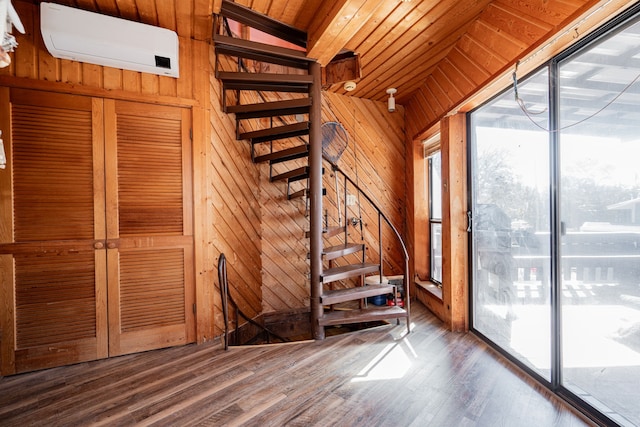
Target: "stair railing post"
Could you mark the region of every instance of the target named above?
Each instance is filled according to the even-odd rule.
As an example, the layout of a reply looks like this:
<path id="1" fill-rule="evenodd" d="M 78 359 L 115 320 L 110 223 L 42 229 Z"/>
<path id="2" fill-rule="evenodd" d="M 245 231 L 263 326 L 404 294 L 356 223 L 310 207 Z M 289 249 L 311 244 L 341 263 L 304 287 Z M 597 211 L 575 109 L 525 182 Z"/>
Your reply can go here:
<path id="1" fill-rule="evenodd" d="M 344 227 L 345 225 L 344 232 L 344 239 L 345 245 L 348 241 L 348 227 L 349 225 L 348 212 L 347 193 L 348 195 L 347 183 L 346 174 L 344 177 Z"/>
<path id="2" fill-rule="evenodd" d="M 336 197 L 336 204 L 338 211 L 338 226 L 342 226 L 343 222 L 341 209 L 340 194 L 339 186 L 338 181 L 338 173 L 335 167 L 335 165 L 332 165 L 332 169 L 334 176 L 335 187 Z M 346 218 L 344 223 L 346 227 L 346 222 Z M 345 219 L 346 217 L 346 209 L 345 211 Z M 345 192 L 345 196 L 346 198 L 346 194 Z"/>
<path id="3" fill-rule="evenodd" d="M 378 231 L 379 237 L 378 235 L 379 249 L 379 265 L 380 265 L 379 269 L 380 279 L 382 283 L 383 273 L 383 251 L 382 230 L 382 215 L 380 211 L 378 214 Z"/>
<path id="4" fill-rule="evenodd" d="M 405 272 L 403 284 L 404 298 L 404 307 L 407 314 L 406 321 L 407 325 L 407 333 L 410 333 L 411 329 L 410 314 L 410 299 L 409 288 L 410 284 L 409 279 L 409 259 L 405 254 Z"/>
<path id="5" fill-rule="evenodd" d="M 310 144 L 308 161 L 309 165 L 310 220 L 310 292 L 311 328 L 314 339 L 321 340 L 325 337 L 324 327 L 319 325 L 319 321 L 323 314 L 323 307 L 320 301 L 323 289 L 321 276 L 323 271 L 322 258 L 322 214 L 323 210 L 322 201 L 322 134 L 321 130 L 322 114 L 321 67 L 320 63 L 314 62 L 309 65 L 309 71 L 313 78 L 310 90 L 310 96 L 312 100 L 312 105 L 310 111 L 310 129 L 309 140 Z"/>

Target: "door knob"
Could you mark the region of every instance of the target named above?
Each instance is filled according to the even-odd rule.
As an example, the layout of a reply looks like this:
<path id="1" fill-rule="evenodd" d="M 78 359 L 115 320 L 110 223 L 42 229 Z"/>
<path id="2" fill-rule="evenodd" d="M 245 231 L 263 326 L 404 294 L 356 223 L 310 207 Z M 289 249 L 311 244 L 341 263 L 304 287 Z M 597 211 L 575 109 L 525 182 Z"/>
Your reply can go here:
<path id="1" fill-rule="evenodd" d="M 94 246 L 95 249 L 103 249 L 104 247 L 104 243 L 102 241 L 98 241 L 96 242 L 95 242 L 93 246 Z"/>

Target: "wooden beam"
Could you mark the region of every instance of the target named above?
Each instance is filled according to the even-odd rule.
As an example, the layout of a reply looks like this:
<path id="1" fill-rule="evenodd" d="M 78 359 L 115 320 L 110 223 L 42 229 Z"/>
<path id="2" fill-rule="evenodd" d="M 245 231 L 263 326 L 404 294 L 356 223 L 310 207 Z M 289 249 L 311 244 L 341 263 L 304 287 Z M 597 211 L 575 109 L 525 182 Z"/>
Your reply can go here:
<path id="1" fill-rule="evenodd" d="M 466 149 L 466 117 L 464 113 L 445 117 L 441 122 L 442 188 L 442 246 L 443 302 L 448 323 L 452 331 L 468 331 L 468 243 L 467 220 Z"/>
<path id="2" fill-rule="evenodd" d="M 365 24 L 378 7 L 382 4 L 382 0 L 341 0 L 334 2 L 323 2 L 319 11 L 308 32 L 308 57 L 317 59 L 322 66 L 326 66 L 331 60 Z"/>

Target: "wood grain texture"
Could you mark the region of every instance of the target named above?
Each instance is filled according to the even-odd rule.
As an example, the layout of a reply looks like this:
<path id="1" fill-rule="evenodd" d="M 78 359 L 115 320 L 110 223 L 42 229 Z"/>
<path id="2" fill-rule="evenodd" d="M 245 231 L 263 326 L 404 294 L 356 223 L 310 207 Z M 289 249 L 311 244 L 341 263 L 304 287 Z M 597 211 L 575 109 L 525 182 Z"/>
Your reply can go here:
<path id="1" fill-rule="evenodd" d="M 441 125 L 442 185 L 442 264 L 443 286 L 442 298 L 445 311 L 446 321 L 453 331 L 467 331 L 469 326 L 468 311 L 468 239 L 467 226 L 466 143 L 466 117 L 463 113 L 443 119 Z"/>
<path id="2" fill-rule="evenodd" d="M 206 94 L 195 83 L 200 80 L 197 75 L 205 70 L 195 67 L 192 54 L 207 55 L 206 50 L 199 47 L 203 43 L 197 40 L 208 40 L 211 36 L 209 31 L 203 39 L 193 40 L 195 14 L 200 15 L 198 35 L 207 30 L 202 26 L 209 28 L 211 24 L 203 22 L 202 15 L 208 13 L 209 6 L 202 1 L 195 2 L 171 1 L 169 6 L 163 1 L 156 6 L 155 2 L 143 1 L 119 1 L 117 5 L 118 14 L 128 19 L 158 22 L 158 10 L 163 10 L 163 20 L 171 20 L 172 16 L 184 26 L 185 36 L 179 31 L 180 59 L 180 79 L 111 68 L 54 58 L 47 52 L 40 34 L 39 6 L 29 2 L 18 0 L 15 5 L 26 30 L 26 34 L 15 34 L 21 49 L 16 49 L 11 66 L 0 70 L 0 76 L 22 77 L 46 82 L 59 83 L 58 90 L 74 93 L 91 89 L 105 96 L 123 96 L 151 97 L 157 100 L 164 98 L 167 103 L 174 104 L 181 101 L 196 100 L 201 105 L 205 105 Z M 108 0 L 104 13 L 114 8 L 113 0 Z M 58 2 L 74 7 L 82 7 L 74 2 Z M 84 6 L 90 10 L 96 7 L 93 1 Z M 147 17 L 143 20 L 140 16 L 141 11 Z M 50 84 L 48 88 L 56 88 L 56 85 Z"/>
<path id="3" fill-rule="evenodd" d="M 251 161 L 250 148 L 248 144 L 236 140 L 234 118 L 222 111 L 222 95 L 220 82 L 211 74 L 209 83 L 210 93 L 210 113 L 209 124 L 211 128 L 210 149 L 211 155 L 208 160 L 211 180 L 207 184 L 211 193 L 211 199 L 212 223 L 206 226 L 211 228 L 212 245 L 215 258 L 211 260 L 211 268 L 215 270 L 219 253 L 225 253 L 228 263 L 228 274 L 232 297 L 241 305 L 242 310 L 253 316 L 262 312 L 262 307 L 261 212 L 259 194 L 259 171 Z M 215 326 L 214 335 L 219 337 L 223 327 L 221 305 L 216 278 L 209 286 L 215 286 L 214 303 L 213 309 Z M 211 48 L 209 58 L 213 68 L 215 54 Z"/>
<path id="4" fill-rule="evenodd" d="M 427 122 L 420 114 L 412 125 L 417 127 L 412 136 L 428 129 L 460 102 L 476 93 L 477 87 L 459 86 L 457 82 L 446 82 L 452 71 L 457 77 L 465 76 L 482 86 L 526 56 L 533 48 L 543 46 L 549 39 L 579 27 L 580 36 L 612 15 L 612 11 L 621 12 L 636 0 L 590 0 L 586 1 L 548 0 L 473 0 L 462 2 L 451 0 L 398 2 L 374 0 L 343 0 L 339 2 L 270 0 L 236 0 L 240 4 L 309 33 L 312 56 L 322 57 L 323 62 L 342 49 L 354 51 L 362 60 L 363 72 L 356 89 L 350 95 L 384 102 L 388 86 L 398 88 L 398 104 L 408 106 L 425 101 L 441 105 Z M 84 64 L 57 60 L 40 51 L 39 19 L 34 1 L 16 0 L 18 11 L 28 31 L 28 36 L 17 35 L 20 46 L 10 67 L 0 73 L 38 79 L 84 85 L 88 83 L 113 90 L 134 90 L 139 86 L 142 93 L 185 96 L 190 80 L 152 77 L 101 69 Z M 188 63 L 192 57 L 188 52 L 194 41 L 207 42 L 211 39 L 212 23 L 211 14 L 220 9 L 221 0 L 59 0 L 63 4 L 175 30 L 179 34 L 181 66 Z M 437 100 L 429 96 L 427 85 L 431 85 L 437 81 L 446 97 Z M 331 93 L 347 94 L 340 83 L 328 88 Z M 586 27 L 578 20 L 581 16 L 592 22 Z M 600 16 L 594 20 L 591 15 L 594 10 Z M 25 39 L 33 39 L 34 43 L 25 43 Z M 601 14 L 600 8 L 609 9 Z M 314 43 L 321 37 L 322 43 Z"/>
<path id="5" fill-rule="evenodd" d="M 251 426 L 274 425 L 303 426 L 338 425 L 361 426 L 457 425 L 474 426 L 499 425 L 575 427 L 589 425 L 563 403 L 522 376 L 473 335 L 450 332 L 418 302 L 413 309 L 413 331 L 408 336 L 403 326 L 388 325 L 364 331 L 330 337 L 322 342 L 307 342 L 279 345 L 231 348 L 226 353 L 218 342 L 160 350 L 9 377 L 0 378 L 0 418 L 5 426 L 40 425 L 152 425 Z"/>
<path id="6" fill-rule="evenodd" d="M 16 88 L 31 88 L 43 91 L 37 97 L 42 102 L 55 99 L 56 95 L 52 93 L 71 93 L 93 98 L 94 154 L 99 150 L 99 140 L 106 133 L 115 132 L 115 127 L 106 130 L 101 122 L 104 112 L 99 104 L 106 98 L 190 107 L 207 113 L 193 116 L 193 126 L 188 124 L 178 131 L 186 144 L 193 145 L 193 159 L 183 158 L 182 170 L 190 170 L 187 164 L 203 153 L 203 147 L 207 147 L 210 123 L 208 111 L 209 107 L 209 49 L 207 44 L 191 39 L 195 16 L 209 16 L 209 1 L 163 3 L 151 7 L 143 6 L 143 14 L 147 20 L 155 20 L 159 25 L 176 26 L 179 18 L 189 36 L 180 38 L 181 79 L 175 79 L 153 76 L 147 74 L 106 68 L 91 64 L 57 60 L 46 52 L 40 35 L 38 6 L 31 2 L 19 1 L 14 2 L 27 30 L 25 35 L 17 34 L 22 52 L 16 52 L 10 67 L 0 70 L 1 85 Z M 213 280 L 213 254 L 205 218 L 211 218 L 205 201 L 202 209 L 207 215 L 194 217 L 193 195 L 206 194 L 210 185 L 199 180 L 196 190 L 189 180 L 183 183 L 186 196 L 181 208 L 175 204 L 175 218 L 182 214 L 182 226 L 173 220 L 177 228 L 196 229 L 198 234 L 194 237 L 201 243 L 193 252 L 198 256 L 197 295 L 199 317 L 198 330 L 198 339 L 202 341 L 213 337 L 213 323 L 209 317 L 213 301 L 210 291 Z M 133 0 L 107 0 L 97 5 L 94 1 L 61 2 L 69 5 L 133 19 L 140 19 L 141 13 Z M 97 165 L 96 160 L 105 156 L 101 155 L 94 158 L 94 174 L 98 173 L 94 182 L 94 191 L 104 193 L 104 166 Z M 104 239 L 104 224 L 100 227 L 100 215 L 93 218 L 96 225 L 96 239 Z M 111 214 L 108 226 L 112 231 L 118 227 L 117 217 Z M 115 156 L 108 156 L 107 163 L 113 168 Z M 192 115 L 188 108 L 183 111 L 182 121 L 186 123 L 184 114 Z M 9 119 L 3 108 L 1 115 L 3 122 Z M 105 206 L 94 200 L 95 210 Z M 99 290 L 101 301 L 106 301 L 106 294 Z M 13 218 L 7 218 L 2 224 L 10 224 Z M 40 232 L 46 232 L 47 228 L 41 227 Z M 210 37 L 210 31 L 206 31 L 206 38 Z M 130 218 L 135 222 L 135 212 Z M 192 301 L 188 308 L 192 311 Z M 111 199 L 111 206 L 116 206 Z"/>
<path id="7" fill-rule="evenodd" d="M 568 25 L 597 4 L 597 1 L 579 2 L 524 2 L 517 0 L 496 0 L 488 3 L 472 21 L 464 32 L 458 35 L 450 50 L 423 74 L 420 85 L 413 92 L 406 104 L 407 112 L 408 131 L 412 138 L 419 138 L 441 118 L 453 110 L 463 101 L 499 75 L 506 72 L 511 66 L 548 40 L 560 33 Z M 588 26 L 582 30 L 587 31 L 593 28 Z"/>
<path id="8" fill-rule="evenodd" d="M 2 286 L 8 302 L 15 304 L 15 309 L 7 310 L 2 327 L 16 331 L 15 335 L 3 333 L 3 353 L 15 350 L 15 362 L 3 366 L 3 373 L 38 369 L 100 358 L 116 354 L 180 344 L 195 340 L 193 313 L 193 259 L 191 173 L 189 141 L 190 120 L 184 109 L 147 104 L 125 103 L 114 109 L 114 101 L 81 96 L 12 89 L 5 110 L 11 112 L 11 142 L 13 186 L 2 189 L 13 202 L 13 213 L 19 220 L 2 227 L 13 225 L 12 240 L 0 244 L 0 252 L 13 255 L 10 276 L 2 276 Z M 172 212 L 176 193 L 179 200 L 175 212 L 161 222 L 170 224 L 179 218 L 177 227 L 158 227 L 157 212 Z M 150 216 L 139 210 L 127 216 L 127 210 L 145 206 L 145 200 L 155 204 Z M 156 224 L 150 228 L 137 228 L 118 218 L 119 210 L 137 224 Z M 138 120 L 116 122 L 116 112 L 132 115 L 138 110 Z M 156 139 L 152 142 L 171 146 L 168 154 L 154 145 L 144 144 L 155 131 Z M 156 174 L 139 175 L 145 166 Z M 107 348 L 107 337 L 118 345 Z M 152 129 L 143 119 L 154 118 Z M 123 150 L 118 157 L 119 142 Z M 139 189 L 140 184 L 153 187 Z"/>
<path id="9" fill-rule="evenodd" d="M 308 307 L 310 293 L 308 284 L 309 264 L 307 258 L 309 241 L 304 236 L 309 227 L 305 198 L 287 200 L 285 183 L 271 183 L 269 165 L 248 163 L 234 168 L 238 175 L 218 173 L 220 186 L 232 184 L 229 180 L 233 175 L 234 188 L 247 188 L 244 194 L 253 190 L 242 186 L 251 174 L 258 172 L 259 203 L 256 211 L 233 208 L 238 223 L 219 224 L 213 227 L 224 228 L 223 236 L 239 232 L 253 246 L 260 248 L 262 310 L 266 313 Z M 404 172 L 404 122 L 402 113 L 388 114 L 386 104 L 323 92 L 323 122 L 338 121 L 345 129 L 349 140 L 347 148 L 338 165 L 372 197 L 399 230 L 404 230 L 405 177 Z M 362 196 L 361 212 L 355 207 L 349 207 L 348 218 L 363 216 L 364 242 L 368 247 L 369 261 L 378 263 L 378 217 Z M 388 275 L 402 274 L 403 266 L 401 251 L 390 228 L 383 226 L 384 273 Z M 242 308 L 251 307 L 255 290 L 244 283 L 252 274 L 251 265 L 242 266 L 250 261 L 239 256 L 236 265 L 244 271 L 244 276 L 230 277 L 231 284 L 238 280 L 237 290 Z M 323 186 L 328 193 L 323 199 L 330 227 L 338 224 L 334 178 L 330 165 L 326 162 Z M 249 147 L 247 141 L 232 141 L 216 150 L 222 154 L 229 150 L 236 150 L 231 160 L 239 164 L 248 160 Z M 291 99 L 301 95 L 264 93 L 258 97 L 256 93 L 242 92 L 240 99 L 242 104 Z M 271 126 L 268 119 L 251 119 L 241 121 L 239 128 L 241 133 L 253 131 Z M 306 164 L 306 158 L 273 165 L 272 176 Z M 303 144 L 307 136 L 273 142 L 273 150 L 277 151 Z M 289 116 L 274 120 L 273 126 L 296 123 L 296 117 Z M 359 227 L 350 226 L 350 241 L 361 241 Z M 222 58 L 219 64 L 221 70 L 232 71 L 236 65 Z M 257 154 L 269 153 L 270 144 L 255 144 Z M 359 255 L 351 255 L 334 264 L 360 262 Z M 251 70 L 264 70 L 264 64 L 247 61 Z M 233 206 L 240 194 L 232 192 L 225 200 Z M 307 184 L 303 181 L 292 185 L 291 193 L 302 188 Z M 252 229 L 243 226 L 246 214 L 251 219 Z M 340 204 L 344 214 L 344 190 L 340 188 Z M 232 250 L 232 242 L 226 241 L 218 247 Z M 229 139 L 234 137 L 234 129 L 230 127 L 225 133 Z M 261 239 L 254 243 L 249 236 L 257 232 Z M 343 240 L 339 237 L 325 244 L 336 244 Z M 279 71 L 277 66 L 269 66 L 269 72 Z M 229 94 L 227 102 L 235 102 Z M 354 188 L 349 188 L 349 193 L 354 194 Z M 246 257 L 251 253 L 244 251 Z"/>

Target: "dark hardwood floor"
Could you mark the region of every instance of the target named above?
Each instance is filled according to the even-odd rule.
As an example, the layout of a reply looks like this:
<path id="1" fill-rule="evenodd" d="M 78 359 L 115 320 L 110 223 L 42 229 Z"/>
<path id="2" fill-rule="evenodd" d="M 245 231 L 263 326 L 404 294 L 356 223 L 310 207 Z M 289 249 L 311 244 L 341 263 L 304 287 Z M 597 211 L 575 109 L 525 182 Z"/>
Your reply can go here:
<path id="1" fill-rule="evenodd" d="M 306 342 L 250 347 L 234 347 L 225 353 L 219 341 L 205 345 L 166 349 L 2 378 L 0 382 L 0 426 L 80 426 L 87 425 L 228 426 L 237 425 L 260 426 L 537 426 L 583 426 L 586 422 L 544 390 L 522 378 L 484 344 L 471 335 L 448 332 L 420 303 L 413 305 L 413 332 L 405 337 L 406 326 L 393 324 L 328 338 L 322 342 Z"/>

